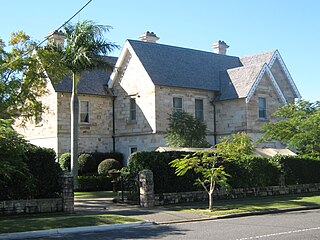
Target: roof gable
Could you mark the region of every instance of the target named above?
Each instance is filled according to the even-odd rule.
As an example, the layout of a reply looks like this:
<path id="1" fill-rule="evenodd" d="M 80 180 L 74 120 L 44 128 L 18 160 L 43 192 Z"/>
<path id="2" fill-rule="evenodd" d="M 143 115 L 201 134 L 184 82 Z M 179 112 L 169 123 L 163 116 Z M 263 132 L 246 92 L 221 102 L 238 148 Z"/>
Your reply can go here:
<path id="1" fill-rule="evenodd" d="M 284 104 L 287 104 L 286 98 L 284 96 L 280 88 L 271 71 L 268 65 L 266 64 L 264 64 L 259 74 L 247 94 L 246 99 L 246 103 L 248 103 L 256 90 L 261 80 L 265 73 L 268 74 L 269 77 L 275 89 L 281 100 Z"/>
<path id="2" fill-rule="evenodd" d="M 288 80 L 290 87 L 291 85 L 292 90 L 297 98 L 301 98 L 301 95 L 294 82 L 283 60 L 278 50 L 276 50 L 273 55 L 271 59 L 270 60 L 269 64 L 268 64 L 271 69 L 276 59 L 278 60 Z"/>

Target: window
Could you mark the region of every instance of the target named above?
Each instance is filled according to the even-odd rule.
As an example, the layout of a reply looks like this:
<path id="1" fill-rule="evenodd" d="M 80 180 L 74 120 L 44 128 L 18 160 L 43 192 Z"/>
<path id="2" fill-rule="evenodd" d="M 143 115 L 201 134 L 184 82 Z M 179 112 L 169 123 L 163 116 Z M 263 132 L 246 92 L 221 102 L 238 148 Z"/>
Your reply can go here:
<path id="1" fill-rule="evenodd" d="M 35 116 L 35 125 L 40 125 L 43 119 L 42 120 L 42 115 L 43 114 L 39 113 Z"/>
<path id="2" fill-rule="evenodd" d="M 182 98 L 178 97 L 173 97 L 173 112 L 177 112 L 178 111 L 182 112 L 183 111 L 182 102 Z"/>
<path id="3" fill-rule="evenodd" d="M 259 98 L 259 118 L 264 119 L 268 118 L 267 117 L 266 108 L 266 98 L 260 97 Z"/>
<path id="4" fill-rule="evenodd" d="M 131 122 L 135 122 L 136 120 L 136 100 L 134 98 L 130 98 L 130 120 Z"/>
<path id="5" fill-rule="evenodd" d="M 80 101 L 80 123 L 89 123 L 89 101 Z"/>
<path id="6" fill-rule="evenodd" d="M 137 146 L 133 146 L 129 147 L 129 151 L 130 153 L 131 154 L 135 152 L 137 152 L 138 148 L 137 150 Z"/>
<path id="7" fill-rule="evenodd" d="M 195 99 L 195 118 L 201 121 L 204 121 L 203 103 L 203 99 Z"/>

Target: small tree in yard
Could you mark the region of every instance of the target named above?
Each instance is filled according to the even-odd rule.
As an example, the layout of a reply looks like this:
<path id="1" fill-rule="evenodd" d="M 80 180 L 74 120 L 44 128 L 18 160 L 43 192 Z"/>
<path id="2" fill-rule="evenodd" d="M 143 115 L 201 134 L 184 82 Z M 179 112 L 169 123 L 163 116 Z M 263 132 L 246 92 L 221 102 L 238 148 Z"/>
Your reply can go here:
<path id="1" fill-rule="evenodd" d="M 166 138 L 170 147 L 208 147 L 208 144 L 206 140 L 206 133 L 207 127 L 205 123 L 195 118 L 189 113 L 181 111 L 173 112 L 169 117 L 169 127 L 166 136 Z"/>
<path id="2" fill-rule="evenodd" d="M 200 152 L 194 152 L 196 153 L 186 155 L 183 159 L 176 159 L 169 163 L 171 166 L 176 168 L 175 172 L 177 176 L 181 176 L 185 175 L 187 171 L 192 170 L 200 176 L 196 179 L 196 183 L 200 184 L 205 190 L 208 194 L 209 200 L 209 210 L 213 210 L 213 193 L 217 186 L 228 188 L 227 179 L 229 176 L 224 170 L 222 163 L 222 159 L 216 152 L 212 151 L 204 151 Z"/>
<path id="3" fill-rule="evenodd" d="M 227 172 L 226 174 L 223 164 L 228 161 L 240 160 L 243 156 L 247 156 L 252 154 L 254 149 L 253 143 L 248 135 L 244 133 L 239 133 L 233 134 L 231 136 L 223 138 L 221 143 L 217 144 L 215 150 L 209 151 L 195 152 L 195 153 L 186 155 L 183 159 L 176 159 L 169 163 L 171 166 L 176 168 L 175 174 L 178 176 L 183 176 L 187 171 L 192 170 L 200 176 L 196 179 L 196 183 L 202 184 L 202 186 L 208 194 L 209 200 L 209 210 L 213 210 L 213 193 L 217 186 L 224 188 L 229 188 L 227 181 L 230 176 Z"/>

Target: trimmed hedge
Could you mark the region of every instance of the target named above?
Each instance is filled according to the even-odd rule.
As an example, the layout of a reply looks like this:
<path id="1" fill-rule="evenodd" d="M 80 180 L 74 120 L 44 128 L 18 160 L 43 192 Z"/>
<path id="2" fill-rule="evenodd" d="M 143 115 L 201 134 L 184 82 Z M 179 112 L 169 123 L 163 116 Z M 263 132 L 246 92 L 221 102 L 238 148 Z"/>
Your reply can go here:
<path id="1" fill-rule="evenodd" d="M 78 165 L 79 175 L 94 175 L 98 173 L 98 167 L 101 162 L 106 159 L 110 158 L 115 159 L 123 166 L 123 156 L 121 153 L 115 152 L 108 152 L 104 153 L 100 152 L 95 152 L 91 153 L 81 152 L 83 153 L 79 153 L 78 160 Z M 70 167 L 71 155 L 70 153 L 64 153 L 60 156 L 59 161 L 61 168 L 65 171 L 70 171 Z"/>
<path id="2" fill-rule="evenodd" d="M 276 156 L 275 159 L 281 164 L 285 177 L 285 183 L 289 185 L 297 184 L 316 183 L 320 183 L 320 162 L 319 158 L 313 158 L 309 156 Z"/>
<path id="3" fill-rule="evenodd" d="M 105 159 L 99 164 L 98 169 L 98 174 L 101 175 L 107 176 L 109 171 L 113 169 L 118 170 L 122 169 L 120 168 L 122 167 L 120 162 L 114 159 Z"/>
<path id="4" fill-rule="evenodd" d="M 61 191 L 61 187 L 59 183 L 59 175 L 62 171 L 59 165 L 56 161 L 56 154 L 54 150 L 40 147 L 36 146 L 30 146 L 25 153 L 26 157 L 25 161 L 30 171 L 34 178 L 34 182 L 35 186 L 33 192 L 33 198 L 48 198 L 57 197 L 59 192 Z"/>
<path id="5" fill-rule="evenodd" d="M 111 191 L 113 188 L 113 186 L 111 182 L 112 179 L 105 176 L 79 176 L 78 179 L 79 187 L 77 191 Z"/>
<path id="6" fill-rule="evenodd" d="M 228 181 L 232 188 L 242 188 L 257 187 L 274 186 L 279 185 L 281 174 L 285 173 L 285 184 L 290 185 L 294 184 L 315 183 L 320 183 L 320 160 L 317 158 L 298 156 L 276 156 L 272 158 L 265 158 L 258 156 L 249 156 L 237 161 L 224 162 L 226 172 L 231 175 Z M 135 178 L 140 170 L 147 169 L 152 170 L 154 175 L 154 187 L 155 193 L 162 193 L 181 192 L 199 190 L 203 189 L 199 186 L 195 186 L 194 183 L 197 176 L 193 171 L 188 171 L 186 175 L 178 178 L 174 173 L 175 169 L 169 166 L 169 162 L 175 159 L 181 158 L 186 154 L 192 154 L 189 152 L 174 152 L 139 152 L 132 154 L 129 158 L 129 168 L 131 180 Z"/>
<path id="7" fill-rule="evenodd" d="M 258 187 L 273 186 L 279 184 L 280 174 L 281 172 L 277 163 L 274 163 L 271 159 L 265 158 L 258 156 L 249 156 L 238 161 L 227 162 L 224 164 L 226 172 L 231 175 L 228 182 L 232 188 L 239 188 Z"/>
<path id="8" fill-rule="evenodd" d="M 89 174 L 93 174 L 97 172 L 97 169 L 96 162 L 92 154 L 84 153 L 83 153 L 79 155 L 78 160 L 78 167 L 79 175 Z"/>

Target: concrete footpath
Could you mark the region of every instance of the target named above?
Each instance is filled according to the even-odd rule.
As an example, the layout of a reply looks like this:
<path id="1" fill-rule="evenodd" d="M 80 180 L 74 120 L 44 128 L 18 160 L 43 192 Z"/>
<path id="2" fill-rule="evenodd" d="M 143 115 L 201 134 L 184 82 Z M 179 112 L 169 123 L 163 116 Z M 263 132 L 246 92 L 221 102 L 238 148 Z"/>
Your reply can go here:
<path id="1" fill-rule="evenodd" d="M 210 217 L 203 215 L 178 211 L 169 210 L 163 207 L 158 207 L 150 209 L 148 208 L 142 208 L 136 205 L 118 204 L 114 204 L 111 198 L 98 198 L 96 199 L 89 199 L 75 200 L 75 212 L 86 214 L 94 213 L 105 214 L 116 214 L 141 219 L 141 222 L 122 224 L 118 224 L 95 226 L 78 227 L 70 228 L 37 231 L 14 233 L 4 234 L 0 234 L 0 239 L 22 239 L 35 238 L 61 234 L 65 234 L 85 232 L 93 232 L 141 226 L 146 226 L 156 224 L 169 224 L 189 222 L 200 221 L 205 221 L 248 216 L 252 215 L 271 214 L 292 211 L 299 211 L 304 210 L 319 209 L 320 206 L 297 208 L 281 210 L 275 210 L 259 212 L 255 212 L 236 214 L 214 217 Z"/>

